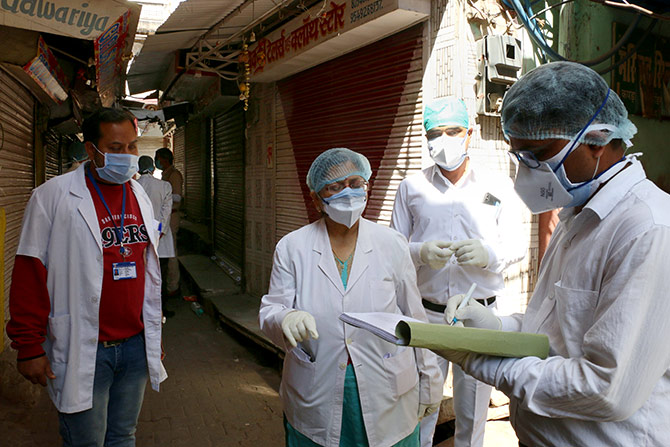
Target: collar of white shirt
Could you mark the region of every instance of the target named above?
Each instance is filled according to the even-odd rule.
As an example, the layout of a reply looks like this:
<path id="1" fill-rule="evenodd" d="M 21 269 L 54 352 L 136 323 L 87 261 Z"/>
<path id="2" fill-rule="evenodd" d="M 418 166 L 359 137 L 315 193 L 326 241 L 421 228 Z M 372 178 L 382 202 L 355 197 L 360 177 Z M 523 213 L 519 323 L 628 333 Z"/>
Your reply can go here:
<path id="1" fill-rule="evenodd" d="M 636 158 L 630 158 L 631 165 L 622 170 L 613 177 L 593 196 L 585 206 L 584 209 L 589 209 L 597 215 L 600 220 L 603 220 L 623 198 L 633 186 L 646 178 L 646 175 L 641 163 Z M 574 213 L 574 208 L 568 208 L 563 210 L 558 214 L 562 221 Z"/>

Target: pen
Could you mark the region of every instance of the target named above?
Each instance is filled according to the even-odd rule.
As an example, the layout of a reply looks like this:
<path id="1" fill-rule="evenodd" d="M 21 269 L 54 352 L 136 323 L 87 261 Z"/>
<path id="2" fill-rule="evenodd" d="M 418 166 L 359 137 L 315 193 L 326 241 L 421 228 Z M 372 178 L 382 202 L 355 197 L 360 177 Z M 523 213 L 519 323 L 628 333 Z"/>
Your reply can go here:
<path id="1" fill-rule="evenodd" d="M 459 304 L 456 311 L 460 310 L 466 306 L 470 300 L 476 287 L 476 283 L 473 283 L 463 299 Z M 455 316 L 450 324 L 450 325 L 454 325 L 458 320 Z"/>

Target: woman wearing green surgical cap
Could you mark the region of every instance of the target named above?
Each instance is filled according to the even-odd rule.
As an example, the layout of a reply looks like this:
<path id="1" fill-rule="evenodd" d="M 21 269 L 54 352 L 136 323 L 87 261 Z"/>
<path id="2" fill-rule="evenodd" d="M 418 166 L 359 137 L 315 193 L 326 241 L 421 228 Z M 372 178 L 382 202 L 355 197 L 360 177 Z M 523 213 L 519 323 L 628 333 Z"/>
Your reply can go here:
<path id="1" fill-rule="evenodd" d="M 286 351 L 280 392 L 285 414 L 286 445 L 290 447 L 337 446 L 365 447 L 419 447 L 419 417 L 437 409 L 442 397 L 442 379 L 434 355 L 428 351 L 397 346 L 384 341 L 364 330 L 342 323 L 338 318 L 342 312 L 389 312 L 426 320 L 416 284 L 416 276 L 405 239 L 395 231 L 360 217 L 367 203 L 368 181 L 371 175 L 370 162 L 363 156 L 346 148 L 335 148 L 324 152 L 315 159 L 307 175 L 307 183 L 314 206 L 322 213 L 321 219 L 289 234 L 280 240 L 276 247 L 269 290 L 262 300 L 259 319 L 262 331 Z"/>

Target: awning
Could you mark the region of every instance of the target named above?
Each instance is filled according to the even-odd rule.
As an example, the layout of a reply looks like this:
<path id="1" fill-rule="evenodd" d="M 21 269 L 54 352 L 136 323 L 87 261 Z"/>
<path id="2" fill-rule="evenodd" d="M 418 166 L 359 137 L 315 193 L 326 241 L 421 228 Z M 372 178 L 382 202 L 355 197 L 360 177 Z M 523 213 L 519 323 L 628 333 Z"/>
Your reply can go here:
<path id="1" fill-rule="evenodd" d="M 165 90 L 178 72 L 183 71 L 177 64 L 177 50 L 182 49 L 206 50 L 224 42 L 233 46 L 239 46 L 242 40 L 241 32 L 252 23 L 277 7 L 281 2 L 270 0 L 188 0 L 181 3 L 164 24 L 159 27 L 155 34 L 147 38 L 142 49 L 132 62 L 128 75 L 129 93 L 134 94 L 152 90 Z M 190 73 L 199 75 L 198 67 L 194 67 Z"/>

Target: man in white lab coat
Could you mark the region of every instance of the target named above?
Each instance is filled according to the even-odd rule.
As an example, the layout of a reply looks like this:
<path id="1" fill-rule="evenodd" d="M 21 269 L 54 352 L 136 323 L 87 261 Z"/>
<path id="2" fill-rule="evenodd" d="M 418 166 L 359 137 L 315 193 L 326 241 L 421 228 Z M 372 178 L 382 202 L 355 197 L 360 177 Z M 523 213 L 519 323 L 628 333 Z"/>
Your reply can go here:
<path id="1" fill-rule="evenodd" d="M 28 381 L 46 386 L 59 415 L 60 431 L 65 446 L 135 445 L 135 430 L 148 378 L 156 391 L 167 375 L 161 362 L 160 270 L 156 249 L 159 236 L 150 201 L 142 187 L 131 178 L 137 171 L 137 136 L 134 117 L 125 111 L 105 108 L 95 112 L 85 120 L 82 127 L 89 160 L 75 171 L 54 178 L 34 190 L 26 209 L 14 268 L 10 293 L 10 320 L 6 328 L 13 348 L 18 350 L 17 369 Z"/>
<path id="2" fill-rule="evenodd" d="M 160 222 L 160 238 L 158 248 L 158 252 L 159 258 L 172 258 L 175 256 L 173 240 L 170 222 L 172 211 L 173 200 L 172 195 L 172 187 L 168 182 L 155 178 L 153 174 L 155 168 L 152 157 L 146 156 L 140 156 L 138 163 L 140 176 L 137 181 L 142 185 L 152 203 L 155 217 Z M 174 312 L 167 309 L 164 296 L 163 303 L 163 312 L 164 316 L 169 317 L 173 316 Z"/>
<path id="3" fill-rule="evenodd" d="M 625 156 L 625 151 L 637 129 L 628 118 L 624 104 L 596 72 L 578 63 L 556 62 L 536 67 L 513 85 L 506 95 L 502 107 L 503 129 L 519 168 L 514 187 L 534 214 L 561 207 L 559 224 L 554 232 L 541 265 L 538 282 L 525 313 L 500 319 L 473 301 L 462 310 L 454 310 L 463 296 L 451 297 L 445 319 L 456 317 L 468 326 L 547 334 L 550 345 L 549 358 L 503 358 L 454 352 L 446 355 L 471 375 L 498 388 L 510 397 L 510 419 L 522 446 L 667 446 L 670 434 L 670 302 L 668 298 L 667 257 L 670 252 L 670 196 L 650 182 L 635 154 Z"/>
<path id="4" fill-rule="evenodd" d="M 430 154 L 436 164 L 402 181 L 397 192 L 390 225 L 408 238 L 413 261 L 417 269 L 417 281 L 429 322 L 442 324 L 447 297 L 465 292 L 476 283 L 473 297 L 487 307 L 496 308 L 497 300 L 504 287 L 502 270 L 524 258 L 528 244 L 518 230 L 522 208 L 509 177 L 482 169 L 471 162 L 467 151 L 473 131 L 465 105 L 461 99 L 450 97 L 436 100 L 428 105 L 424 113 L 424 124 Z M 491 387 L 472 378 L 455 365 L 452 369 L 453 375 L 455 423 L 455 447 L 482 446 Z M 421 442 L 423 447 L 431 446 L 438 415 L 434 414 L 424 418 L 421 423 Z M 445 378 L 449 362 L 438 357 Z"/>

